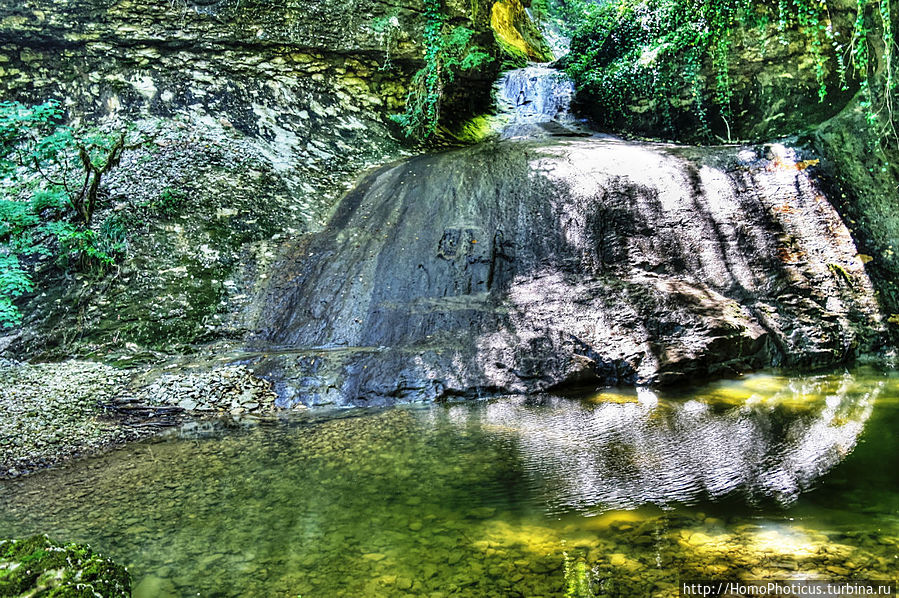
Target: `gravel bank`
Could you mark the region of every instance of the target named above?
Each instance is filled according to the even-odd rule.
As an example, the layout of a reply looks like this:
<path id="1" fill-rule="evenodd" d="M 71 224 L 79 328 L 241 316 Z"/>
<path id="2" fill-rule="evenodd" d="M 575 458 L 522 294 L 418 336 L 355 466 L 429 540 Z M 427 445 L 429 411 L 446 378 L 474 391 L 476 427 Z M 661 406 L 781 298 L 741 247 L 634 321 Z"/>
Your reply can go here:
<path id="1" fill-rule="evenodd" d="M 254 377 L 243 367 L 227 366 L 201 371 L 168 372 L 160 374 L 134 369 L 119 369 L 101 363 L 78 361 L 38 364 L 24 364 L 0 360 L 0 478 L 15 477 L 78 455 L 88 454 L 113 445 L 146 437 L 165 427 L 193 418 L 262 414 L 274 410 L 274 394 L 267 382 Z"/>
<path id="2" fill-rule="evenodd" d="M 0 361 L 0 477 L 10 477 L 29 472 L 69 457 L 94 451 L 108 445 L 137 438 L 150 432 L 128 426 L 108 415 L 98 405 L 111 402 L 130 381 L 131 373 L 94 362 L 73 361 L 51 364 L 19 364 Z"/>

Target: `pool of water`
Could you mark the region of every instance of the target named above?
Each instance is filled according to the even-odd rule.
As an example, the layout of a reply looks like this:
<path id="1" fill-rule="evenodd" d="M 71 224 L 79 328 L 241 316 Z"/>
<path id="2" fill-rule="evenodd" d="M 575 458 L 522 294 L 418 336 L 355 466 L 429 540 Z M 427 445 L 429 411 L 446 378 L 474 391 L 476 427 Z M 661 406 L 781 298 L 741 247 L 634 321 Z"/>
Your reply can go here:
<path id="1" fill-rule="evenodd" d="M 899 566 L 899 377 L 870 369 L 849 374 L 790 376 L 759 374 L 674 393 L 610 391 L 579 397 L 507 397 L 479 402 L 299 415 L 275 421 L 205 424 L 0 485 L 0 537 L 43 533 L 67 541 L 84 541 L 130 568 L 137 598 L 180 596 L 431 596 L 559 596 L 592 593 L 599 596 L 677 596 L 679 580 L 714 578 L 894 579 Z"/>

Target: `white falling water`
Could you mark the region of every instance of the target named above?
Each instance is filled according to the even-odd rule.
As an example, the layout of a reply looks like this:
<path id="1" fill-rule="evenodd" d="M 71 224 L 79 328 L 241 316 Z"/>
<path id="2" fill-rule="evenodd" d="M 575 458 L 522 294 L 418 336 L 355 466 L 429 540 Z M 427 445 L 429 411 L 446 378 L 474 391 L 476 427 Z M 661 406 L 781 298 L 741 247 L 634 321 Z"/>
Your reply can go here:
<path id="1" fill-rule="evenodd" d="M 527 67 L 510 71 L 504 74 L 497 84 L 496 91 L 497 111 L 502 118 L 504 125 L 502 137 L 511 137 L 531 135 L 539 132 L 558 133 L 573 133 L 569 128 L 576 125 L 576 121 L 570 112 L 570 107 L 575 91 L 573 82 L 561 71 L 541 65 L 532 65 Z"/>

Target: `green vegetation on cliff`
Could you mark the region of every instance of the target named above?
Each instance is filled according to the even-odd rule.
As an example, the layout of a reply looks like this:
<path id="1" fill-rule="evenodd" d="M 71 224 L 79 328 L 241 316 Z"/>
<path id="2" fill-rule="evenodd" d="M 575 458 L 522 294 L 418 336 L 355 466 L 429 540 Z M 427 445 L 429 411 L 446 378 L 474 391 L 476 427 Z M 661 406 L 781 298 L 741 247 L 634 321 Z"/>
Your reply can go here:
<path id="1" fill-rule="evenodd" d="M 650 113 L 658 136 L 682 138 L 686 128 L 696 140 L 731 140 L 733 124 L 757 107 L 736 100 L 733 76 L 741 60 L 774 59 L 783 60 L 783 77 L 800 78 L 789 74 L 791 67 L 810 72 L 810 93 L 801 104 L 824 103 L 829 95 L 861 88 L 870 123 L 885 138 L 895 137 L 892 106 L 895 89 L 892 57 L 894 49 L 889 0 L 859 0 L 853 26 L 842 32 L 834 26 L 831 7 L 825 0 L 781 0 L 761 3 L 748 0 L 614 0 L 603 3 L 582 5 L 579 11 L 566 4 L 566 15 L 575 21 L 570 53 L 565 65 L 582 91 L 591 112 L 603 126 L 626 129 Z M 808 111 L 814 108 L 787 105 L 782 107 Z M 756 92 L 753 101 L 767 101 Z M 872 53 L 882 58 L 872 62 Z"/>
<path id="2" fill-rule="evenodd" d="M 404 112 L 393 117 L 402 127 L 407 136 L 422 140 L 430 138 L 436 133 L 440 117 L 440 109 L 447 86 L 451 85 L 460 73 L 483 68 L 493 61 L 492 57 L 473 41 L 474 31 L 465 27 L 448 25 L 442 10 L 440 0 L 425 0 L 425 23 L 424 38 L 425 46 L 424 65 L 413 77 Z"/>
<path id="3" fill-rule="evenodd" d="M 57 102 L 50 101 L 30 107 L 17 102 L 0 102 L 0 326 L 9 327 L 19 323 L 22 315 L 12 301 L 33 289 L 33 282 L 24 263 L 38 256 L 53 257 L 62 267 L 101 271 L 112 264 L 125 248 L 124 225 L 113 215 L 94 227 L 94 215 L 103 200 L 101 185 L 104 176 L 119 164 L 123 152 L 129 148 L 126 131 L 103 133 L 98 130 L 74 128 L 63 124 L 63 113 Z"/>

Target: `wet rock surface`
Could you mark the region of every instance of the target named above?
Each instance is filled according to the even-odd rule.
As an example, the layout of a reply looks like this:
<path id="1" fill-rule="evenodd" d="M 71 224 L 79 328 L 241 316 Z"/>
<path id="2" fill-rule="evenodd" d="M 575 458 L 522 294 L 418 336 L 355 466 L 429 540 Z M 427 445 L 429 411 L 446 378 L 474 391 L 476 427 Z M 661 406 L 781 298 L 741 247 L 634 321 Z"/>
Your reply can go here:
<path id="1" fill-rule="evenodd" d="M 575 93 L 574 83 L 562 72 L 544 65 L 532 65 L 525 68 L 511 70 L 503 75 L 496 85 L 495 93 L 497 108 L 496 126 L 502 138 L 566 136 L 590 135 L 584 123 L 578 120 L 569 108 Z"/>
<path id="2" fill-rule="evenodd" d="M 500 142 L 409 160 L 374 172 L 344 198 L 326 229 L 290 243 L 275 266 L 261 308 L 249 366 L 274 383 L 281 404 L 368 404 L 503 392 L 530 392 L 571 385 L 666 384 L 772 365 L 817 366 L 840 363 L 875 346 L 883 327 L 874 291 L 848 230 L 814 181 L 815 160 L 782 146 L 700 148 L 634 143 L 595 137 L 577 140 Z"/>

